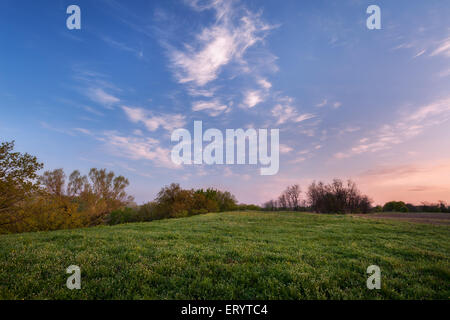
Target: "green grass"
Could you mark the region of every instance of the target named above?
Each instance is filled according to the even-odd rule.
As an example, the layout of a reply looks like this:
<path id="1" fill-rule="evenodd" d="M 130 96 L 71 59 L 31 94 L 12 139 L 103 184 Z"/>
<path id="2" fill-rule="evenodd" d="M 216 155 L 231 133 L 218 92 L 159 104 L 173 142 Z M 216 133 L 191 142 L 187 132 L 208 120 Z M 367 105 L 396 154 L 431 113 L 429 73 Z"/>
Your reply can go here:
<path id="1" fill-rule="evenodd" d="M 379 220 L 373 220 L 347 216 L 294 213 L 235 212 L 209 214 L 187 218 L 92 228 L 0 236 L 0 298 L 5 299 L 450 299 L 450 227 Z M 79 265 L 82 273 L 82 289 L 72 291 L 66 288 L 66 268 L 70 265 Z M 382 273 L 382 290 L 366 289 L 367 267 L 372 264 L 379 265 Z"/>

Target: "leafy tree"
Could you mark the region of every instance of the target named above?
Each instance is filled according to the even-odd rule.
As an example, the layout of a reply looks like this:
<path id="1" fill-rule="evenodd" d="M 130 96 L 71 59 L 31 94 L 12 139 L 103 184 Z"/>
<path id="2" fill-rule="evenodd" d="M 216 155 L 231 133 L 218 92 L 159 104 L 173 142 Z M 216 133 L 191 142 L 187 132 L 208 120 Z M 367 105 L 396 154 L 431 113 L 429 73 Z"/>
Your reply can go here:
<path id="1" fill-rule="evenodd" d="M 37 172 L 43 168 L 43 164 L 38 162 L 37 158 L 26 153 L 14 152 L 14 141 L 10 142 L 3 142 L 0 146 L 0 227 L 16 223 L 23 220 L 27 214 L 23 209 L 26 202 L 30 200 L 35 193 L 39 190 L 39 185 L 36 181 L 38 176 Z"/>
<path id="2" fill-rule="evenodd" d="M 63 170 L 64 169 L 56 169 L 52 171 L 45 171 L 43 175 L 39 178 L 40 183 L 43 185 L 50 194 L 60 197 L 64 195 L 64 191 L 65 181 L 66 176 Z"/>
<path id="3" fill-rule="evenodd" d="M 383 211 L 386 212 L 409 212 L 409 210 L 405 203 L 402 201 L 389 201 L 391 202 L 387 202 L 383 207 Z"/>
<path id="4" fill-rule="evenodd" d="M 107 172 L 106 169 L 100 169 L 92 168 L 89 173 L 90 185 L 86 184 L 85 185 L 82 199 L 89 205 L 92 215 L 92 224 L 97 224 L 103 222 L 107 215 L 111 212 L 125 206 L 133 201 L 133 197 L 127 195 L 125 190 L 129 183 L 128 179 L 122 176 L 115 176 L 114 171 Z M 87 181 L 87 179 L 80 177 L 81 181 Z M 74 177 L 78 175 L 73 173 Z"/>
<path id="5" fill-rule="evenodd" d="M 159 192 L 156 198 L 156 202 L 158 205 L 158 209 L 159 213 L 167 217 L 173 218 L 178 217 L 188 216 L 193 204 L 193 192 L 189 190 L 183 190 L 179 184 L 172 183 L 170 186 L 163 187 Z"/>

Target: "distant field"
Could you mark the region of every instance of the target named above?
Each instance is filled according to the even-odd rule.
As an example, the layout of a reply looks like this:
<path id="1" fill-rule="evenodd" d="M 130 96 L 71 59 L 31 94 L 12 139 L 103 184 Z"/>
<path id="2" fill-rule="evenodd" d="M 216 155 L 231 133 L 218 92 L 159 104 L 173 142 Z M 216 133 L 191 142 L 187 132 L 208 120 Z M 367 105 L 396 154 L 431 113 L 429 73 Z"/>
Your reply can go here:
<path id="1" fill-rule="evenodd" d="M 179 219 L 61 231 L 0 236 L 0 298 L 7 299 L 311 299 L 450 299 L 450 226 L 432 225 L 344 216 L 294 213 L 234 212 L 209 214 Z M 79 265 L 82 273 L 82 289 L 72 291 L 66 288 L 66 268 L 70 265 Z M 378 264 L 382 273 L 382 290 L 367 290 L 366 285 L 366 267 Z"/>
<path id="2" fill-rule="evenodd" d="M 415 212 L 411 213 L 391 212 L 381 212 L 383 213 L 367 214 L 355 214 L 354 216 L 366 218 L 377 219 L 390 219 L 394 220 L 410 222 L 419 223 L 423 223 L 437 225 L 450 225 L 450 213 L 425 213 L 421 212 L 417 213 Z"/>

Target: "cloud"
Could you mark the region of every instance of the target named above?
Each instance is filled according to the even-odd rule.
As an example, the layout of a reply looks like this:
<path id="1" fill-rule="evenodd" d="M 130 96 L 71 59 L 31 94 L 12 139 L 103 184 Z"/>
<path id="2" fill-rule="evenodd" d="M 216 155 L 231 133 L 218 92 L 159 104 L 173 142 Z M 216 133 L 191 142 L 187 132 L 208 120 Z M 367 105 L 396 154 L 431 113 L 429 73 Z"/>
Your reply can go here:
<path id="1" fill-rule="evenodd" d="M 424 49 L 422 50 L 416 54 L 413 58 L 416 58 L 422 56 L 426 51 L 426 49 Z"/>
<path id="2" fill-rule="evenodd" d="M 137 57 L 141 59 L 144 57 L 143 50 L 133 48 L 125 44 L 114 40 L 109 37 L 103 36 L 105 37 L 101 37 L 102 40 L 109 45 L 115 48 L 132 53 Z"/>
<path id="3" fill-rule="evenodd" d="M 89 106 L 83 106 L 83 109 L 88 112 L 89 112 L 98 116 L 104 116 L 104 114 L 93 108 Z"/>
<path id="4" fill-rule="evenodd" d="M 292 160 L 288 163 L 295 164 L 296 164 L 304 162 L 304 161 L 308 159 L 305 157 L 299 157 L 297 158 Z"/>
<path id="5" fill-rule="evenodd" d="M 244 100 L 242 104 L 243 107 L 252 108 L 266 99 L 269 91 L 272 86 L 272 85 L 267 79 L 263 78 L 257 78 L 257 84 L 261 87 L 261 91 L 260 89 L 255 89 L 247 90 L 244 94 Z"/>
<path id="6" fill-rule="evenodd" d="M 133 160 L 150 160 L 154 165 L 158 167 L 175 168 L 179 167 L 170 160 L 170 150 L 161 147 L 158 140 L 151 138 L 122 136 L 112 131 L 108 132 L 105 132 L 103 137 L 99 137 L 98 140 L 103 141 L 113 154 L 119 157 L 127 158 Z"/>
<path id="7" fill-rule="evenodd" d="M 293 122 L 297 123 L 302 122 L 315 117 L 315 115 L 308 113 L 302 114 L 298 114 L 297 110 L 289 104 L 294 100 L 291 98 L 286 98 L 287 105 L 277 104 L 271 111 L 273 116 L 277 118 L 277 125 L 283 124 L 287 122 Z"/>
<path id="8" fill-rule="evenodd" d="M 318 107 L 323 107 L 327 105 L 328 101 L 327 99 L 324 99 L 322 102 L 316 105 Z"/>
<path id="9" fill-rule="evenodd" d="M 342 106 L 342 103 L 338 101 L 332 102 L 331 102 L 327 99 L 325 99 L 321 102 L 317 104 L 316 103 L 316 107 L 320 108 L 324 107 L 328 105 L 331 105 L 332 108 L 336 109 Z"/>
<path id="10" fill-rule="evenodd" d="M 64 128 L 55 127 L 45 122 L 40 122 L 41 126 L 46 129 L 49 130 L 63 134 L 65 134 L 71 136 L 76 136 L 80 134 L 81 133 L 87 135 L 92 135 L 92 133 L 90 130 L 83 128 L 74 128 L 70 129 Z"/>
<path id="11" fill-rule="evenodd" d="M 293 120 L 293 121 L 299 123 L 297 122 L 301 122 L 315 117 L 315 115 L 313 114 L 308 113 L 300 115 Z"/>
<path id="12" fill-rule="evenodd" d="M 192 96 L 198 96 L 209 97 L 209 98 L 213 97 L 217 89 L 218 88 L 204 89 L 200 89 L 192 87 L 191 87 L 189 88 L 188 89 L 188 93 Z"/>
<path id="13" fill-rule="evenodd" d="M 183 50 L 171 48 L 169 54 L 176 77 L 180 83 L 192 83 L 198 86 L 203 86 L 217 78 L 222 68 L 232 62 L 243 63 L 243 57 L 248 48 L 263 40 L 267 31 L 271 29 L 270 26 L 262 22 L 258 14 L 254 14 L 246 10 L 236 10 L 232 5 L 231 1 L 214 0 L 201 2 L 197 1 L 192 1 L 188 2 L 195 11 L 215 10 L 215 22 L 212 26 L 203 28 L 193 41 L 185 44 Z"/>
<path id="14" fill-rule="evenodd" d="M 161 127 L 169 131 L 171 131 L 178 128 L 182 128 L 185 124 L 185 117 L 180 114 L 169 115 L 171 114 L 162 114 L 157 116 L 142 108 L 137 108 L 122 106 L 122 108 L 126 114 L 129 120 L 135 123 L 143 123 L 149 131 L 156 131 L 160 127 Z"/>
<path id="15" fill-rule="evenodd" d="M 440 78 L 443 78 L 449 76 L 450 76 L 450 68 L 448 68 L 448 69 L 440 71 L 438 74 L 439 79 Z"/>
<path id="16" fill-rule="evenodd" d="M 217 116 L 222 113 L 227 111 L 228 110 L 228 106 L 224 104 L 220 103 L 220 101 L 216 99 L 215 100 L 207 101 L 197 101 L 193 103 L 192 110 L 195 111 L 205 111 L 211 116 Z"/>
<path id="17" fill-rule="evenodd" d="M 249 108 L 252 108 L 258 104 L 264 101 L 262 92 L 258 90 L 251 90 L 246 92 L 244 100 L 244 105 Z"/>
<path id="18" fill-rule="evenodd" d="M 450 58 L 450 36 L 449 38 L 442 40 L 439 45 L 430 55 L 431 56 L 443 55 Z"/>
<path id="19" fill-rule="evenodd" d="M 342 106 L 342 103 L 340 102 L 334 102 L 333 104 L 333 108 L 337 109 L 338 108 Z"/>
<path id="20" fill-rule="evenodd" d="M 224 167 L 224 172 L 223 176 L 226 177 L 230 178 L 231 177 L 234 179 L 240 179 L 245 181 L 249 181 L 251 178 L 252 177 L 248 174 L 234 173 L 231 169 L 231 168 L 227 166 L 228 167 Z"/>
<path id="21" fill-rule="evenodd" d="M 257 80 L 258 84 L 265 89 L 268 90 L 272 87 L 272 85 L 267 79 L 261 78 Z"/>
<path id="22" fill-rule="evenodd" d="M 360 139 L 358 143 L 349 150 L 345 152 L 338 152 L 333 156 L 339 159 L 348 158 L 355 155 L 370 152 L 375 152 L 388 149 L 395 145 L 400 144 L 422 133 L 426 129 L 444 123 L 450 119 L 450 98 L 435 101 L 424 106 L 420 107 L 410 114 L 402 117 L 400 120 L 392 124 L 387 124 L 378 129 L 372 137 L 367 137 Z"/>
<path id="23" fill-rule="evenodd" d="M 339 135 L 343 135 L 343 134 L 356 132 L 362 129 L 359 127 L 355 127 L 349 126 L 344 128 L 339 131 Z"/>
<path id="24" fill-rule="evenodd" d="M 87 135 L 91 135 L 92 134 L 90 130 L 83 128 L 75 128 L 74 130 L 82 133 Z"/>
<path id="25" fill-rule="evenodd" d="M 107 108 L 112 108 L 113 105 L 121 101 L 120 100 L 120 99 L 112 95 L 107 93 L 101 88 L 91 88 L 87 89 L 87 95 L 91 100 L 100 104 Z"/>
<path id="26" fill-rule="evenodd" d="M 279 147 L 279 149 L 280 153 L 285 154 L 289 153 L 294 150 L 293 149 L 293 148 L 288 146 L 284 144 L 280 144 Z"/>

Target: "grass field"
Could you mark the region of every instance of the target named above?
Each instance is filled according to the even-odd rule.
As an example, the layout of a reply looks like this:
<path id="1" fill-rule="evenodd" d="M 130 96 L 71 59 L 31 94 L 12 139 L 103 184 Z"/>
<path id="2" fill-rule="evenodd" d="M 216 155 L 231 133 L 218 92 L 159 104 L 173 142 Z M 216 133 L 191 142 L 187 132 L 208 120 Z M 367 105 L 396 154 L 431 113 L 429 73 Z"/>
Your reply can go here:
<path id="1" fill-rule="evenodd" d="M 235 212 L 209 214 L 179 219 L 61 231 L 0 236 L 0 298 L 5 299 L 432 299 L 450 299 L 450 227 L 335 215 L 319 215 L 303 213 L 279 213 Z M 82 276 L 82 289 L 72 291 L 66 288 L 66 268 L 70 265 L 80 265 Z M 368 290 L 366 268 L 371 264 L 379 265 L 382 273 L 382 290 Z"/>

